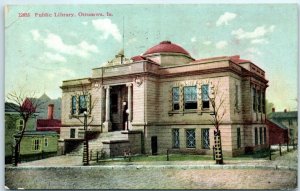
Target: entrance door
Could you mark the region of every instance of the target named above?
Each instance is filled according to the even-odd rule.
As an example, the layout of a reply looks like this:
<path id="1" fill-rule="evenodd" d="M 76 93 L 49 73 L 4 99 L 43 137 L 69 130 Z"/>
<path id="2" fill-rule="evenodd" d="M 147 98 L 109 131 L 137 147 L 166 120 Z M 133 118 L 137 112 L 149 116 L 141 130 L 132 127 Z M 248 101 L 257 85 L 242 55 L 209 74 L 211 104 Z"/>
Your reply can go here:
<path id="1" fill-rule="evenodd" d="M 157 155 L 157 149 L 158 151 L 157 146 L 158 148 L 157 141 L 157 136 L 152 136 L 151 139 L 151 143 L 152 155 Z"/>

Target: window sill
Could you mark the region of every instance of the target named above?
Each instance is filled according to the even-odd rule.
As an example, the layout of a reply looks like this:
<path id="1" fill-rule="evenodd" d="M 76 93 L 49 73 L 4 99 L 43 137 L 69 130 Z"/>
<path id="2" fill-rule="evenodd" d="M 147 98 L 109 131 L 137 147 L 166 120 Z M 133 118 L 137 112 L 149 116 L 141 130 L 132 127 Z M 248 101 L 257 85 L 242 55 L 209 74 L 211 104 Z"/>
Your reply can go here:
<path id="1" fill-rule="evenodd" d="M 84 117 L 84 116 L 83 112 L 82 114 L 69 114 L 69 118 L 72 119 L 70 118 L 75 118 Z M 88 114 L 87 117 L 91 117 L 91 114 Z"/>

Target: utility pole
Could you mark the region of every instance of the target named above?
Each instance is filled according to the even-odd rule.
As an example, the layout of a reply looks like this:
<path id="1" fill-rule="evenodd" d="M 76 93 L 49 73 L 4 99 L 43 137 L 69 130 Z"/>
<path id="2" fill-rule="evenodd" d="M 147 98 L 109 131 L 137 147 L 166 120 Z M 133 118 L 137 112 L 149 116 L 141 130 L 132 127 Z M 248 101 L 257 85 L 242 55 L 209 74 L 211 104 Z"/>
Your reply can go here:
<path id="1" fill-rule="evenodd" d="M 83 152 L 83 164 L 84 166 L 88 166 L 89 164 L 89 148 L 87 136 L 87 113 L 88 112 L 84 111 L 84 137 Z"/>

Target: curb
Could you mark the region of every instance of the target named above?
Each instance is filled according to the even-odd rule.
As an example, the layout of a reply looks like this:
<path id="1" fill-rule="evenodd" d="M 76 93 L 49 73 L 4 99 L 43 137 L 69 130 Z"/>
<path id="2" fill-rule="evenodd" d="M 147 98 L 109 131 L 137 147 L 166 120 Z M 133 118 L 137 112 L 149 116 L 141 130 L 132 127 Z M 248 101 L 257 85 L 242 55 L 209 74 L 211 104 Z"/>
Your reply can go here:
<path id="1" fill-rule="evenodd" d="M 45 170 L 62 169 L 60 170 L 67 169 L 81 169 L 85 170 L 98 169 L 135 169 L 139 170 L 140 169 L 177 169 L 185 170 L 190 169 L 209 169 L 213 170 L 218 169 L 253 169 L 274 170 L 287 170 L 298 171 L 297 167 L 286 166 L 274 165 L 229 165 L 231 164 L 225 165 L 172 165 L 140 165 L 130 164 L 130 163 L 126 165 L 116 165 L 94 166 L 47 166 L 49 167 L 41 166 L 32 166 L 10 167 L 5 167 L 6 170 L 29 170 L 27 169 L 34 170 L 32 169 L 39 170 Z"/>

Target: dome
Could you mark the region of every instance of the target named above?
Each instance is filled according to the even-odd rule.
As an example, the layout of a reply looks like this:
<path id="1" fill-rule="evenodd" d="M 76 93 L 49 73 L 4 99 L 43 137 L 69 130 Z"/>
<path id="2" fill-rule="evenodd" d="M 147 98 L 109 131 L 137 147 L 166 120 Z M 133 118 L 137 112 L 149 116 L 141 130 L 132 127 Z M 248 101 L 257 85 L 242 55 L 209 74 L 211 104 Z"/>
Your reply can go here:
<path id="1" fill-rule="evenodd" d="M 170 41 L 162 41 L 157 45 L 153 46 L 153 47 L 148 49 L 143 55 L 151 54 L 156 53 L 166 52 L 171 53 L 179 53 L 184 54 L 190 56 L 190 54 L 184 49 L 182 47 L 175 44 Z"/>

